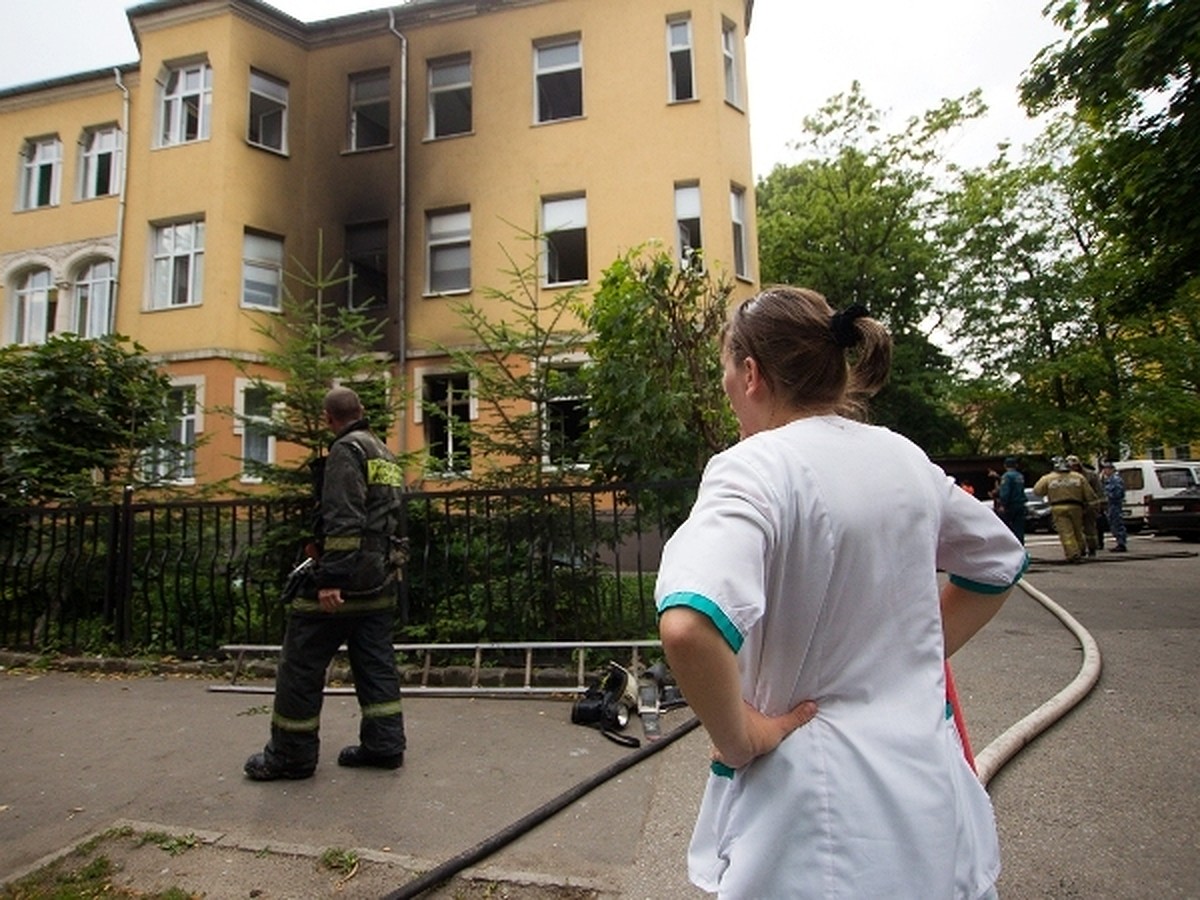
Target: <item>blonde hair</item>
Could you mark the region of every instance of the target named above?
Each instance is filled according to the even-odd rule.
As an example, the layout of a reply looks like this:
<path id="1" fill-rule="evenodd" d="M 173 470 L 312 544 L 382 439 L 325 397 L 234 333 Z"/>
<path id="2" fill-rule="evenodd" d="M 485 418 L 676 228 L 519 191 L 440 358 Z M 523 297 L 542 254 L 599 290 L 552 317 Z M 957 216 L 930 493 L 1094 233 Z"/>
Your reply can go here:
<path id="1" fill-rule="evenodd" d="M 773 285 L 738 306 L 723 330 L 722 346 L 736 360 L 754 358 L 765 380 L 784 402 L 796 408 L 828 408 L 859 419 L 865 415 L 866 401 L 886 384 L 891 370 L 892 340 L 886 328 L 859 305 L 836 313 L 822 294 L 810 289 Z"/>

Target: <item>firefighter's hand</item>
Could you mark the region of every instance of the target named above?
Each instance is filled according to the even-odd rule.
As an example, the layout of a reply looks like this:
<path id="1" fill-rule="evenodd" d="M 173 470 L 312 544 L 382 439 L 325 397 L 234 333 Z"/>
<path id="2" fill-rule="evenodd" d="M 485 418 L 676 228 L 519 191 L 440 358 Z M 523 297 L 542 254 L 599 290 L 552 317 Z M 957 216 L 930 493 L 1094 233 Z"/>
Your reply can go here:
<path id="1" fill-rule="evenodd" d="M 320 606 L 323 611 L 329 613 L 335 612 L 344 602 L 341 593 L 340 588 L 323 588 L 319 589 L 317 598 Z"/>

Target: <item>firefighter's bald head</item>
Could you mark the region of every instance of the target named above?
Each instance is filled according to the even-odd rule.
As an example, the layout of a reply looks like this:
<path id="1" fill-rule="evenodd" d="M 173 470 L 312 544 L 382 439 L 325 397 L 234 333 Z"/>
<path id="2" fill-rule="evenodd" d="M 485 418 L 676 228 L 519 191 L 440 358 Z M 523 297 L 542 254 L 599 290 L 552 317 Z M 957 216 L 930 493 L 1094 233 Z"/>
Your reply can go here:
<path id="1" fill-rule="evenodd" d="M 344 426 L 363 418 L 364 412 L 360 399 L 356 392 L 346 387 L 335 387 L 328 392 L 324 399 L 324 410 L 331 424 L 336 430 Z"/>

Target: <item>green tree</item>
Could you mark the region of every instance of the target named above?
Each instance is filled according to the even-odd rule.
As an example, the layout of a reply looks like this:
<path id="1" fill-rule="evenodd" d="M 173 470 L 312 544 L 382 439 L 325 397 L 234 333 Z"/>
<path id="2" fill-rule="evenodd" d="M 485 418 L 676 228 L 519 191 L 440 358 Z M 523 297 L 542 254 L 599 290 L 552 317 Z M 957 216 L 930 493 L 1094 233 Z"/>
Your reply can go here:
<path id="1" fill-rule="evenodd" d="M 728 446 L 736 436 L 736 428 L 722 390 L 719 336 L 726 319 L 733 284 L 704 271 L 700 261 L 680 269 L 664 250 L 644 247 L 626 252 L 606 269 L 597 292 L 581 312 L 593 337 L 590 346 L 591 361 L 585 372 L 590 405 L 589 458 L 601 477 L 634 482 L 696 477 L 712 454 Z"/>
<path id="2" fill-rule="evenodd" d="M 1193 0 L 1052 0 L 1046 10 L 1068 34 L 1066 40 L 1042 50 L 1021 86 L 1023 103 L 1034 114 L 1062 104 L 1070 104 L 1075 120 L 1092 131 L 1096 139 L 1083 146 L 1074 166 L 1098 213 L 1097 224 L 1128 246 L 1130 271 L 1124 304 L 1134 309 L 1167 304 L 1182 291 L 1194 300 L 1200 252 L 1200 41 L 1200 5 Z"/>
<path id="3" fill-rule="evenodd" d="M 809 286 L 823 293 L 836 308 L 861 303 L 890 328 L 896 345 L 891 383 L 872 401 L 872 419 L 904 433 L 933 454 L 962 449 L 967 433 L 948 405 L 953 364 L 931 339 L 928 325 L 936 308 L 947 266 L 933 230 L 942 213 L 943 191 L 937 180 L 944 168 L 938 145 L 949 131 L 984 111 L 977 93 L 946 102 L 892 134 L 882 132 L 882 114 L 869 104 L 855 82 L 848 94 L 834 96 L 816 115 L 804 119 L 810 158 L 794 166 L 778 166 L 757 185 L 762 282 Z"/>
<path id="4" fill-rule="evenodd" d="M 150 449 L 171 453 L 170 382 L 144 354 L 144 348 L 118 335 L 86 340 L 72 335 L 59 335 L 33 347 L 10 345 L 0 350 L 0 503 L 13 504 L 56 502 L 89 502 L 113 499 L 126 485 L 157 486 L 152 467 L 147 466 L 145 455 Z"/>

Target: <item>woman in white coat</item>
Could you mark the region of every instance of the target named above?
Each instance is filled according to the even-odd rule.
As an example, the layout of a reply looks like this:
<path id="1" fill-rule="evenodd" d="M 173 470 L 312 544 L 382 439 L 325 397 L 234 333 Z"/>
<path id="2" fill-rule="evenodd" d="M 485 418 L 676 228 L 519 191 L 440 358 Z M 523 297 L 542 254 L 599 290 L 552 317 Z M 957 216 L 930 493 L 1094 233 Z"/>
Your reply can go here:
<path id="1" fill-rule="evenodd" d="M 835 314 L 821 294 L 779 286 L 765 290 L 736 309 L 722 336 L 723 382 L 743 440 L 709 461 L 692 514 L 666 546 L 655 591 L 667 662 L 714 744 L 712 769 L 689 851 L 689 874 L 694 883 L 725 898 L 903 898 L 972 900 L 993 895 L 1000 859 L 991 805 L 967 761 L 947 707 L 944 660 L 993 617 L 1027 564 L 1023 547 L 989 508 L 963 491 L 905 437 L 859 421 L 863 401 L 886 383 L 891 359 L 891 336 L 859 306 Z M 939 569 L 950 578 L 939 588 Z"/>

